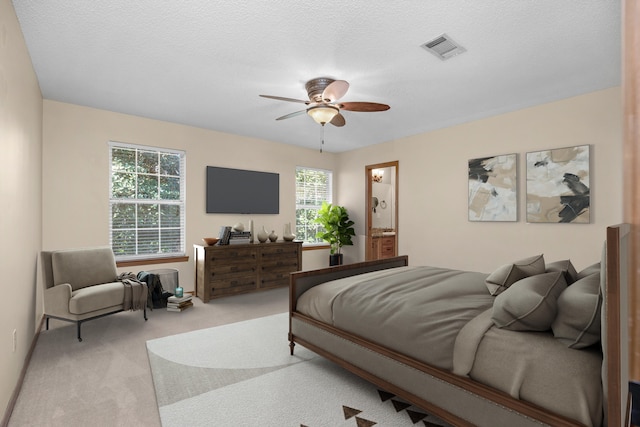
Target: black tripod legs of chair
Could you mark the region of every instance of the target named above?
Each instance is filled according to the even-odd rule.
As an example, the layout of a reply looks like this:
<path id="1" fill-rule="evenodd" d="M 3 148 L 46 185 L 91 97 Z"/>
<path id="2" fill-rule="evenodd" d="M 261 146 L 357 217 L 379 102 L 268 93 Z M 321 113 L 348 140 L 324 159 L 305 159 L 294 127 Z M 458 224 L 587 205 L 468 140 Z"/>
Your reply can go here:
<path id="1" fill-rule="evenodd" d="M 74 321 L 53 316 L 55 318 L 60 320 L 73 322 L 77 324 L 77 337 L 79 342 L 82 342 L 81 333 L 81 321 Z M 49 330 L 49 320 L 52 316 L 45 315 L 45 320 L 46 330 Z"/>
<path id="2" fill-rule="evenodd" d="M 45 314 L 46 330 L 49 330 L 49 319 L 52 318 L 68 322 L 76 323 L 77 327 L 77 338 L 79 342 L 83 342 L 81 335 L 81 326 L 83 322 L 96 319 L 107 316 L 113 314 L 118 313 L 124 311 L 121 309 L 116 311 L 99 315 L 94 317 L 86 318 L 82 320 L 78 320 L 66 319 L 61 317 L 46 315 Z M 146 321 L 148 320 L 147 315 L 146 308 L 145 306 L 143 312 L 144 320 Z"/>

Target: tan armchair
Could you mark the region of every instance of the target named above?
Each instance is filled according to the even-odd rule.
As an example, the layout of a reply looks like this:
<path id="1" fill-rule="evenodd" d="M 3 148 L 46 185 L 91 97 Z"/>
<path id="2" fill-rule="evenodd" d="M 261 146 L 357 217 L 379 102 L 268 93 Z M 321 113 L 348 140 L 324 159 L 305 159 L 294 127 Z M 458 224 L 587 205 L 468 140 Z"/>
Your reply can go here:
<path id="1" fill-rule="evenodd" d="M 77 339 L 81 341 L 81 324 L 85 321 L 101 317 L 135 307 L 135 300 L 143 301 L 141 305 L 145 322 L 147 318 L 146 313 L 147 286 L 144 282 L 136 286 L 136 290 L 119 280 L 113 250 L 109 247 L 97 247 L 93 248 L 41 252 L 44 278 L 44 314 L 48 331 L 50 318 L 77 323 Z"/>

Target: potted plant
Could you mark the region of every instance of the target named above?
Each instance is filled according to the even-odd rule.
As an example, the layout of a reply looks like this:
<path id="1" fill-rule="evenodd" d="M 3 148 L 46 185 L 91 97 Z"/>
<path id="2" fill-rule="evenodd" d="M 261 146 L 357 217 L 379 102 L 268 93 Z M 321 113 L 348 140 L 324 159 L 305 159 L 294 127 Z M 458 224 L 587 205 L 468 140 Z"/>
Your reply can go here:
<path id="1" fill-rule="evenodd" d="M 341 252 L 341 248 L 346 245 L 353 245 L 352 236 L 355 236 L 354 222 L 349 219 L 347 209 L 341 206 L 334 205 L 324 202 L 318 212 L 318 216 L 314 221 L 322 226 L 324 230 L 317 232 L 316 237 L 323 239 L 330 244 L 330 265 L 341 265 L 343 260 L 343 255 Z"/>

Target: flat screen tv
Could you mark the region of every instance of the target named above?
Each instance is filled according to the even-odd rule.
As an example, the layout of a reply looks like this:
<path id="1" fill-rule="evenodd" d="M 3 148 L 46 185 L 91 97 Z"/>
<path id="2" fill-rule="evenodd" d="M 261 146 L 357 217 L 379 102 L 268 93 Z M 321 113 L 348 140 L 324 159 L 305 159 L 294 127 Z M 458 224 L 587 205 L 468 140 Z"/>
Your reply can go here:
<path id="1" fill-rule="evenodd" d="M 206 213 L 245 214 L 279 214 L 279 174 L 274 173 L 207 166 L 206 189 Z"/>

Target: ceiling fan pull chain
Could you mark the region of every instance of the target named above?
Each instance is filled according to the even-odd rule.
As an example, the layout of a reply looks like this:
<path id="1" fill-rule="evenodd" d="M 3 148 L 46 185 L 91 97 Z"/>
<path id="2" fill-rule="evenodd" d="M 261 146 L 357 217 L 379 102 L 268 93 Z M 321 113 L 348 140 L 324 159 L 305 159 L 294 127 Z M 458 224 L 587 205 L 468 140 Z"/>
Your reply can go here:
<path id="1" fill-rule="evenodd" d="M 321 128 L 321 142 L 320 153 L 324 152 L 323 151 L 324 141 L 324 132 L 325 126 L 324 128 L 324 123 L 322 123 Z"/>

